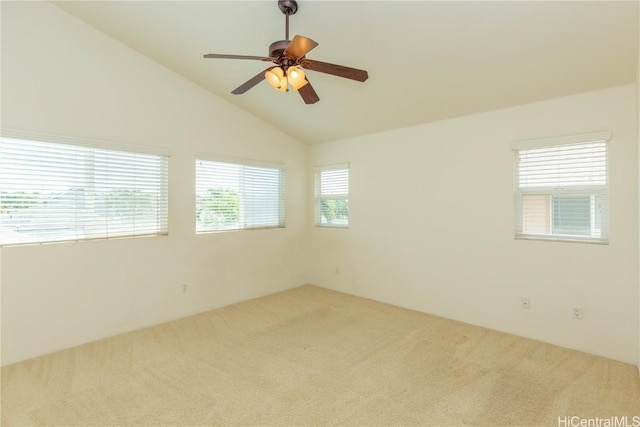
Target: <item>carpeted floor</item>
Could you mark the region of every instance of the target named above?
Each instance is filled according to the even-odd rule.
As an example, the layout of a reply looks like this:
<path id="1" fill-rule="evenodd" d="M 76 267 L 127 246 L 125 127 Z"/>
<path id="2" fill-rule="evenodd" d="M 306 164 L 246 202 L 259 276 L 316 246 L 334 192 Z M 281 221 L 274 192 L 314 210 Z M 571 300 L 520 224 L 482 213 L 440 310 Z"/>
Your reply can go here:
<path id="1" fill-rule="evenodd" d="M 61 426 L 115 425 L 119 426 L 238 425 L 488 425 L 535 425 L 558 426 L 559 417 L 566 421 L 594 418 L 628 417 L 625 422 L 640 421 L 640 381 L 636 367 L 583 353 L 326 290 L 311 285 L 223 308 L 177 321 L 91 343 L 2 368 L 2 426 L 56 425 Z"/>

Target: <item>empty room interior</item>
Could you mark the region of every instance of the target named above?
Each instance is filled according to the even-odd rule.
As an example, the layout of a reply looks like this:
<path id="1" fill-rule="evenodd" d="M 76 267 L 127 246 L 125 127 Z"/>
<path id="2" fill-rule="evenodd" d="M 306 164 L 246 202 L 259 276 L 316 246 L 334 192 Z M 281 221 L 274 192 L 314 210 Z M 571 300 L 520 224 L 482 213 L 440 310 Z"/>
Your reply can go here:
<path id="1" fill-rule="evenodd" d="M 1 1 L 0 252 L 1 340 L 1 424 L 8 426 L 343 425 L 640 426 L 640 223 L 639 202 L 640 4 L 636 1 L 184 1 Z"/>

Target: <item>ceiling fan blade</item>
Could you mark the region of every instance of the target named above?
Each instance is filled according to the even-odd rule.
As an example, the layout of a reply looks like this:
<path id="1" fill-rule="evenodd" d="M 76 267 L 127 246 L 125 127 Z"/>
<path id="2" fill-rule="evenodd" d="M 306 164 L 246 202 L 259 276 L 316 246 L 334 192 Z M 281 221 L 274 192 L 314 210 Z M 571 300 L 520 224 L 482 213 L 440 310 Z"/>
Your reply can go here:
<path id="1" fill-rule="evenodd" d="M 306 104 L 313 104 L 319 101 L 319 98 L 317 94 L 308 79 L 305 79 L 308 83 L 300 88 L 299 87 L 298 91 Z"/>
<path id="2" fill-rule="evenodd" d="M 269 61 L 273 61 L 277 58 L 267 57 L 256 56 L 240 55 L 216 54 L 206 54 L 202 56 L 205 58 L 209 58 L 232 59 L 243 59 L 254 60 Z"/>
<path id="3" fill-rule="evenodd" d="M 270 67 L 262 71 L 231 92 L 232 94 L 237 95 L 243 94 L 265 79 L 265 72 L 266 72 L 276 67 Z"/>
<path id="4" fill-rule="evenodd" d="M 368 79 L 368 75 L 367 71 L 344 66 L 307 59 L 305 59 L 300 62 L 300 66 L 306 69 L 316 71 L 362 82 L 366 81 Z"/>
<path id="5" fill-rule="evenodd" d="M 304 56 L 310 51 L 318 45 L 318 43 L 311 39 L 302 36 L 296 35 L 286 48 L 283 53 L 288 56 L 296 59 L 300 58 Z"/>

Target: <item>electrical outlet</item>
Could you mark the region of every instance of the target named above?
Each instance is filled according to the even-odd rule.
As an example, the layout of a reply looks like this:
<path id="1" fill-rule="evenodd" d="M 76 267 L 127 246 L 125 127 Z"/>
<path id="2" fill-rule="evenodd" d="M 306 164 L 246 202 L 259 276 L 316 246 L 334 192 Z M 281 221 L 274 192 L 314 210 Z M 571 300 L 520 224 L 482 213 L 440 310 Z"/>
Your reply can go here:
<path id="1" fill-rule="evenodd" d="M 581 306 L 577 305 L 573 305 L 572 310 L 572 318 L 574 319 L 578 319 L 578 320 L 582 319 L 582 310 Z"/>
<path id="2" fill-rule="evenodd" d="M 187 284 L 182 284 L 180 287 L 180 291 L 182 294 L 186 294 L 187 292 Z"/>
<path id="3" fill-rule="evenodd" d="M 531 304 L 530 303 L 530 298 L 528 297 L 521 297 L 520 302 L 520 304 L 521 308 L 526 309 L 530 309 Z"/>

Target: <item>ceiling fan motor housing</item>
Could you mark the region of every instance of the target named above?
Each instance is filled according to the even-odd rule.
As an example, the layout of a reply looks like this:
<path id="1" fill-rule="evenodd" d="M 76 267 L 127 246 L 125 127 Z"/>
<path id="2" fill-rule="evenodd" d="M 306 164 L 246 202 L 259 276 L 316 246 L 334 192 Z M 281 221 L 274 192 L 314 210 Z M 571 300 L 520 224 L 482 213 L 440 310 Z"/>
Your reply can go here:
<path id="1" fill-rule="evenodd" d="M 272 57 L 277 58 L 281 57 L 284 51 L 290 43 L 290 40 L 280 40 L 272 43 L 269 47 L 269 56 Z"/>

